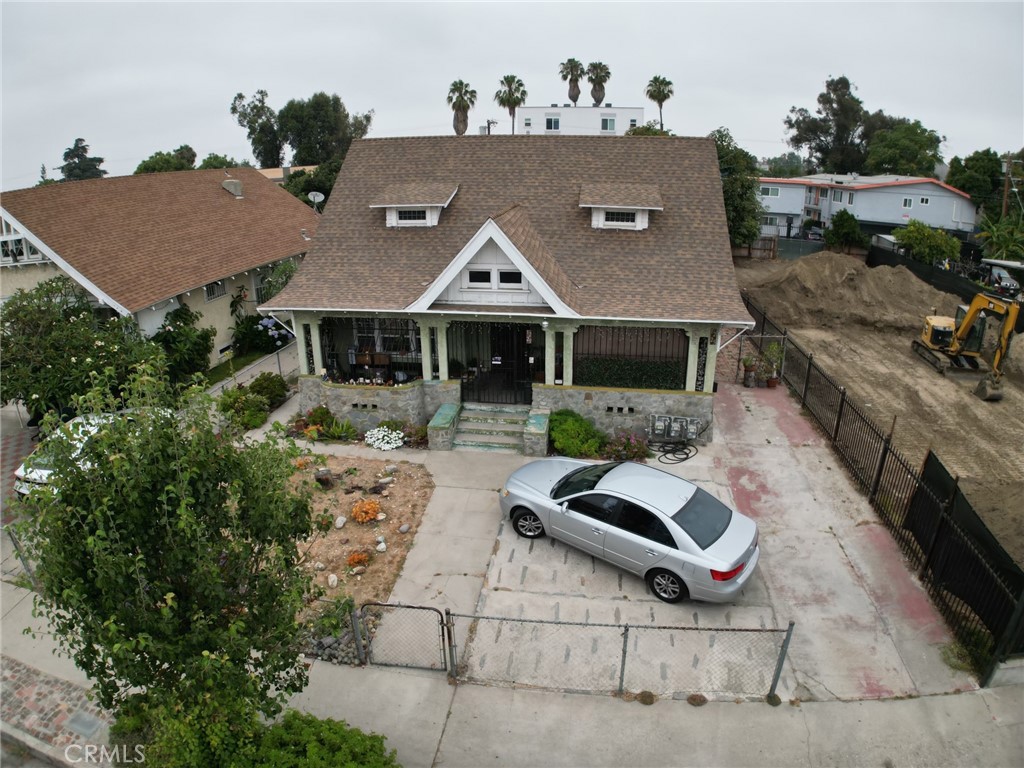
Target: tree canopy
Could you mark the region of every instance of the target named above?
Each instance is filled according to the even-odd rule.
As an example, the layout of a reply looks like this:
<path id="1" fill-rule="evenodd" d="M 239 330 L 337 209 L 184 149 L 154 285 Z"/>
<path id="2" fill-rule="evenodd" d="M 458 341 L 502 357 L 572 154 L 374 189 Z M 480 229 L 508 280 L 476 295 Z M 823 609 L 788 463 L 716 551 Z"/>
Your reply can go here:
<path id="1" fill-rule="evenodd" d="M 471 88 L 470 84 L 462 80 L 452 81 L 447 97 L 447 102 L 453 111 L 453 127 L 456 135 L 463 136 L 468 128 L 468 112 L 476 104 L 477 92 Z"/>
<path id="2" fill-rule="evenodd" d="M 171 396 L 167 383 L 151 367 L 141 366 L 130 375 L 123 404 L 111 397 L 107 371 L 79 404 L 101 426 L 85 439 L 46 439 L 40 444 L 39 456 L 52 470 L 50 485 L 23 497 L 21 533 L 28 557 L 37 564 L 38 606 L 61 647 L 93 681 L 100 704 L 109 709 L 139 697 L 183 714 L 200 710 L 224 727 L 209 727 L 203 765 L 227 764 L 210 760 L 235 717 L 250 725 L 249 713 L 276 714 L 286 696 L 302 689 L 308 679 L 300 659 L 296 615 L 311 594 L 311 578 L 299 563 L 298 544 L 312 535 L 309 492 L 291 487 L 294 454 L 273 435 L 267 440 L 243 442 L 218 435 L 210 400 L 199 388 L 188 391 L 176 410 L 165 407 Z M 69 428 L 48 420 L 46 431 L 69 434 Z M 110 418 L 124 404 L 131 418 Z"/>
<path id="3" fill-rule="evenodd" d="M 233 158 L 213 153 L 209 153 L 198 167 L 201 170 L 240 167 L 251 167 L 251 165 L 247 160 L 238 161 Z"/>
<path id="4" fill-rule="evenodd" d="M 659 127 L 664 131 L 663 113 L 662 115 L 663 104 L 674 94 L 673 83 L 666 78 L 656 75 L 649 82 L 645 90 L 645 95 L 659 106 Z"/>
<path id="5" fill-rule="evenodd" d="M 187 170 L 193 170 L 196 159 L 196 153 L 189 145 L 185 144 L 170 152 L 158 151 L 139 164 L 134 172 L 134 175 L 159 172 L 167 172 Z"/>
<path id="6" fill-rule="evenodd" d="M 335 159 L 343 159 L 353 140 L 364 137 L 368 132 L 372 122 L 373 111 L 363 114 L 350 114 L 338 95 L 317 92 L 307 100 L 293 98 L 279 111 L 277 119 L 279 135 L 293 150 L 292 165 L 316 165 Z"/>
<path id="7" fill-rule="evenodd" d="M 788 143 L 795 149 L 808 151 L 811 163 L 817 171 L 832 173 L 867 173 L 871 146 L 877 141 L 882 142 L 875 156 L 875 168 L 912 167 L 922 172 L 914 175 L 934 176 L 934 164 L 941 161 L 937 144 L 942 140 L 935 132 L 905 118 L 889 116 L 881 111 L 868 112 L 854 92 L 856 87 L 844 76 L 826 80 L 824 91 L 818 95 L 814 115 L 806 108 L 792 107 L 784 122 L 787 131 L 792 132 Z M 928 168 L 924 168 L 932 157 L 936 160 Z"/>
<path id="8" fill-rule="evenodd" d="M 88 155 L 89 147 L 82 138 L 76 138 L 72 147 L 66 149 L 63 155 L 64 164 L 60 168 L 64 181 L 74 181 L 101 178 L 107 174 L 106 170 L 101 169 L 100 165 L 104 162 L 104 158 Z"/>
<path id="9" fill-rule="evenodd" d="M 939 230 L 933 229 L 923 222 L 912 218 L 905 228 L 896 228 L 891 234 L 899 245 L 908 249 L 914 259 L 927 264 L 938 264 L 947 259 L 951 262 L 958 261 L 960 253 L 960 244 L 957 239 Z"/>
<path id="10" fill-rule="evenodd" d="M 851 247 L 866 248 L 870 245 L 870 238 L 860 228 L 855 216 L 845 209 L 841 209 L 832 216 L 830 226 L 825 230 L 824 237 L 826 245 L 832 250 L 841 250 L 847 253 Z"/>
<path id="11" fill-rule="evenodd" d="M 671 136 L 675 135 L 672 131 L 661 128 L 658 122 L 652 120 L 644 124 L 633 127 L 627 130 L 624 135 L 631 136 Z"/>
<path id="12" fill-rule="evenodd" d="M 722 182 L 723 194 L 730 240 L 734 245 L 748 245 L 760 236 L 760 220 L 764 210 L 759 199 L 760 175 L 755 157 L 738 146 L 727 129 L 721 126 L 710 134 L 716 145 Z"/>
<path id="13" fill-rule="evenodd" d="M 586 75 L 588 82 L 592 85 L 591 94 L 593 101 L 593 106 L 597 107 L 603 103 L 605 96 L 605 85 L 611 77 L 610 68 L 602 62 L 592 62 L 587 66 Z"/>
<path id="14" fill-rule="evenodd" d="M 61 275 L 42 282 L 29 291 L 19 290 L 0 306 L 0 336 L 3 352 L 0 362 L 0 402 L 22 400 L 33 418 L 39 418 L 50 410 L 61 412 L 71 409 L 76 398 L 89 390 L 93 372 L 107 368 L 113 371 L 112 385 L 116 389 L 126 380 L 132 367 L 143 360 L 158 360 L 162 354 L 160 347 L 145 339 L 132 318 L 122 317 L 105 319 L 92 307 L 89 295 L 69 277 Z"/>
<path id="15" fill-rule="evenodd" d="M 805 162 L 797 152 L 789 152 L 778 156 L 762 159 L 761 164 L 765 171 L 765 175 L 774 178 L 791 178 L 807 174 L 808 170 Z"/>
<path id="16" fill-rule="evenodd" d="M 934 177 L 937 165 L 941 162 L 940 143 L 946 139 L 915 120 L 877 131 L 868 146 L 865 169 L 870 174 L 888 174 L 925 177 Z"/>
<path id="17" fill-rule="evenodd" d="M 279 131 L 277 112 L 267 104 L 268 92 L 259 89 L 247 103 L 243 93 L 238 93 L 231 103 L 230 112 L 236 119 L 239 125 L 247 130 L 247 135 L 257 162 L 261 168 L 275 168 L 281 166 L 284 152 L 284 141 Z"/>
<path id="18" fill-rule="evenodd" d="M 498 105 L 507 109 L 512 121 L 512 134 L 515 130 L 515 115 L 517 108 L 525 104 L 528 95 L 523 81 L 516 75 L 510 74 L 503 77 L 500 82 L 501 86 L 494 97 Z"/>
<path id="19" fill-rule="evenodd" d="M 568 97 L 575 107 L 581 92 L 579 81 L 586 76 L 586 70 L 582 62 L 574 58 L 570 58 L 559 65 L 559 74 L 562 80 L 569 82 Z"/>
<path id="20" fill-rule="evenodd" d="M 970 195 L 972 202 L 983 209 L 985 217 L 993 220 L 1001 217 L 1004 182 L 1003 162 L 1004 158 L 1010 162 L 1008 172 L 1016 178 L 1015 185 L 1019 188 L 1024 180 L 1024 149 L 1001 156 L 989 147 L 972 153 L 965 158 L 955 157 L 951 160 L 946 178 L 946 183 Z M 1023 208 L 1019 200 L 1010 200 L 1011 205 L 1019 211 Z"/>
<path id="21" fill-rule="evenodd" d="M 302 170 L 291 172 L 283 184 L 285 189 L 308 205 L 314 207 L 308 196 L 310 192 L 321 192 L 324 196 L 324 204 L 329 199 L 338 173 L 342 164 L 341 159 L 334 159 L 319 165 L 312 173 Z"/>

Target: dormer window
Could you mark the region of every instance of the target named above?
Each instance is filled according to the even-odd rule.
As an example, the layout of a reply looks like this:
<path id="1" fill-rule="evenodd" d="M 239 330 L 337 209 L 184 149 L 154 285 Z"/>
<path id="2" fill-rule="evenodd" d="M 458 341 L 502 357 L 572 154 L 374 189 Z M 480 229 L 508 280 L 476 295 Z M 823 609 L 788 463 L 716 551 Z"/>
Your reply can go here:
<path id="1" fill-rule="evenodd" d="M 437 226 L 440 220 L 441 212 L 452 200 L 458 189 L 457 184 L 446 182 L 413 182 L 404 184 L 391 185 L 382 190 L 370 207 L 385 209 L 385 223 L 387 227 L 430 227 Z"/>
<path id="2" fill-rule="evenodd" d="M 651 212 L 663 211 L 663 204 L 657 185 L 607 182 L 589 182 L 581 185 L 579 207 L 591 209 L 591 226 L 596 229 L 643 230 L 648 228 Z"/>
<path id="3" fill-rule="evenodd" d="M 398 209 L 397 214 L 397 220 L 400 226 L 403 223 L 421 222 L 425 223 L 427 220 L 427 212 L 425 207 L 421 209 Z"/>

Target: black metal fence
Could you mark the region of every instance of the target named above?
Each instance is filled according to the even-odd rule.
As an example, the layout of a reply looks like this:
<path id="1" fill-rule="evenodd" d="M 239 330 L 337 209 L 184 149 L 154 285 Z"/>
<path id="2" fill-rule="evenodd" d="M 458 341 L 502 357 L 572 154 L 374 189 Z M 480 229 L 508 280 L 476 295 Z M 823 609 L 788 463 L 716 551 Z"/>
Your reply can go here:
<path id="1" fill-rule="evenodd" d="M 685 388 L 688 341 L 686 333 L 680 329 L 583 325 L 576 334 L 573 345 L 573 380 L 575 385 L 651 389 L 667 389 L 680 390 Z"/>
<path id="2" fill-rule="evenodd" d="M 958 488 L 955 480 L 930 450 L 922 467 L 915 467 L 891 445 L 891 435 L 872 422 L 841 385 L 820 368 L 810 355 L 768 318 L 762 310 L 745 297 L 746 305 L 756 323 L 748 341 L 758 346 L 766 339 L 784 338 L 783 381 L 793 389 L 807 413 L 831 441 L 832 447 L 904 552 L 978 672 L 982 685 L 987 685 L 999 662 L 1024 651 L 1024 572 L 1004 550 Z"/>

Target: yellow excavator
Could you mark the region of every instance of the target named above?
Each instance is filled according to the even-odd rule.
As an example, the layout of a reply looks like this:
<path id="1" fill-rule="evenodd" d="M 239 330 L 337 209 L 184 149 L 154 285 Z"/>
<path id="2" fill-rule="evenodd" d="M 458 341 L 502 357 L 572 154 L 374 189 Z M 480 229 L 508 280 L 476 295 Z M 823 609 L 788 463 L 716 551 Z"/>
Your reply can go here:
<path id="1" fill-rule="evenodd" d="M 941 373 L 964 371 L 985 373 L 974 390 L 974 394 L 987 401 L 1002 400 L 1002 365 L 1008 353 L 1013 335 L 1022 331 L 1018 324 L 1021 319 L 1019 303 L 979 292 L 973 299 L 970 305 L 958 307 L 955 318 L 935 315 L 927 316 L 921 336 L 913 341 L 913 350 Z M 991 317 L 1002 317 L 991 366 L 987 368 L 981 357 L 981 349 L 987 320 Z"/>

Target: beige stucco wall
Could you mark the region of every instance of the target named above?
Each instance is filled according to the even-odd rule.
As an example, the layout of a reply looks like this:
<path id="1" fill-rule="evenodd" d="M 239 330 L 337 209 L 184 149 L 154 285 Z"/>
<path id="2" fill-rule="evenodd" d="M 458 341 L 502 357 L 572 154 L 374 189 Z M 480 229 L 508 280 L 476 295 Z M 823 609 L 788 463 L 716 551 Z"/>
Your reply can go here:
<path id="1" fill-rule="evenodd" d="M 7 299 L 19 290 L 31 290 L 41 282 L 64 273 L 50 262 L 46 263 L 33 263 L 16 266 L 3 266 L 0 270 L 0 297 Z"/>

